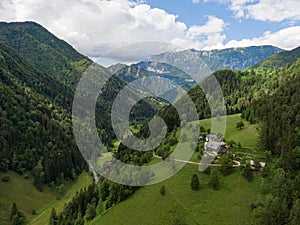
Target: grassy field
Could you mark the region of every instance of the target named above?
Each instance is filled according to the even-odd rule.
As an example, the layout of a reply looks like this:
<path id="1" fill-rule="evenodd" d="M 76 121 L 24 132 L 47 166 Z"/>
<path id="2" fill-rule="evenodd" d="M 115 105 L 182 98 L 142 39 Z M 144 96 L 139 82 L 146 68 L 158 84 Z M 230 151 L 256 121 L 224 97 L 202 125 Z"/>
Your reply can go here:
<path id="1" fill-rule="evenodd" d="M 13 203 L 16 202 L 18 209 L 24 212 L 26 217 L 26 224 L 41 225 L 48 224 L 52 207 L 54 207 L 58 211 L 62 210 L 65 203 L 70 201 L 77 191 L 83 188 L 88 186 L 92 181 L 92 177 L 86 172 L 80 175 L 76 182 L 70 182 L 66 184 L 66 194 L 58 200 L 59 197 L 60 196 L 48 187 L 44 187 L 43 192 L 40 192 L 34 187 L 32 178 L 26 179 L 14 172 L 10 171 L 6 173 L 0 173 L 0 177 L 8 174 L 10 178 L 9 182 L 4 182 L 0 181 L 0 225 L 8 225 L 12 223 L 9 221 L 10 211 Z M 36 216 L 31 212 L 34 210 L 36 211 Z"/>
<path id="2" fill-rule="evenodd" d="M 241 119 L 240 114 L 234 114 L 236 115 L 231 115 L 227 116 L 227 123 L 226 127 L 225 138 L 226 142 L 228 142 L 232 140 L 236 142 L 237 143 L 241 143 L 242 147 L 249 148 L 255 150 L 259 149 L 258 148 L 258 140 L 259 136 L 258 131 L 258 125 L 256 124 L 252 125 L 247 121 Z M 210 128 L 211 124 L 211 119 L 200 120 L 200 125 L 206 129 Z M 246 125 L 240 130 L 236 128 L 236 123 L 240 122 L 241 120 Z M 222 117 L 220 117 L 220 120 L 225 119 Z"/>
<path id="3" fill-rule="evenodd" d="M 189 225 L 244 225 L 251 224 L 251 219 L 250 204 L 256 201 L 260 193 L 261 179 L 257 174 L 252 182 L 247 182 L 240 174 L 240 168 L 235 168 L 232 174 L 225 177 L 220 174 L 221 185 L 220 189 L 216 191 L 211 189 L 208 185 L 209 176 L 198 171 L 198 165 L 187 164 L 181 171 L 169 179 L 161 183 L 141 188 L 133 195 L 128 199 L 118 204 L 109 210 L 103 215 L 98 217 L 88 225 L 96 225 L 100 224 L 111 225 L 154 225 L 158 224 L 167 225 L 176 224 L 175 221 L 177 220 Z M 257 145 L 258 139 L 257 125 L 251 125 L 244 120 L 245 126 L 242 130 L 236 129 L 236 123 L 241 121 L 240 114 L 227 116 L 227 124 L 225 138 L 227 141 L 234 140 L 237 144 L 239 141 L 244 148 L 240 150 L 248 154 L 254 154 L 259 153 Z M 193 173 L 198 174 L 201 187 L 199 191 L 192 191 L 190 187 L 190 181 Z M 207 129 L 210 127 L 210 120 L 204 120 L 199 123 Z M 164 184 L 167 190 L 165 196 L 161 196 L 159 190 Z M 191 160 L 199 162 L 197 158 L 196 153 Z M 150 164 L 161 161 L 158 159 L 154 159 Z"/>
<path id="4" fill-rule="evenodd" d="M 226 177 L 221 176 L 221 188 L 216 191 L 208 187 L 208 175 L 199 172 L 197 166 L 189 164 L 173 177 L 159 184 L 143 187 L 127 200 L 115 206 L 104 214 L 93 221 L 89 225 L 96 225 L 100 224 L 111 225 L 157 225 L 155 224 L 171 225 L 177 219 L 189 225 L 194 225 L 198 224 L 205 225 L 246 225 L 251 223 L 251 215 L 249 205 L 256 200 L 259 193 L 260 182 L 260 178 L 256 176 L 253 181 L 249 183 L 240 176 L 240 169 L 236 168 L 232 174 Z M 198 174 L 201 187 L 199 191 L 192 191 L 190 187 L 190 181 L 193 173 Z M 166 185 L 166 196 L 161 196 L 159 190 L 162 185 Z"/>

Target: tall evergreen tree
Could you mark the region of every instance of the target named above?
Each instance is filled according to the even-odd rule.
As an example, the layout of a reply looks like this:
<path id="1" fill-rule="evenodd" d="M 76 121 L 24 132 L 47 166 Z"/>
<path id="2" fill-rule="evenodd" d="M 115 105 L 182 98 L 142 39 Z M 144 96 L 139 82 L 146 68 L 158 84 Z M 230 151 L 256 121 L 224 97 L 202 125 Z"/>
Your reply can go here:
<path id="1" fill-rule="evenodd" d="M 96 215 L 96 209 L 94 205 L 89 203 L 87 206 L 86 214 L 86 218 L 88 221 L 93 219 Z"/>
<path id="2" fill-rule="evenodd" d="M 16 203 L 13 203 L 13 205 L 11 209 L 10 219 L 12 220 L 14 218 L 12 217 L 18 214 L 18 211 Z"/>
<path id="3" fill-rule="evenodd" d="M 218 189 L 220 184 L 218 175 L 218 171 L 216 169 L 212 169 L 211 172 L 209 181 L 209 185 L 214 189 L 216 190 Z"/>
<path id="4" fill-rule="evenodd" d="M 51 215 L 50 216 L 49 225 L 57 225 L 58 223 L 58 218 L 56 212 L 54 208 L 52 208 Z"/>
<path id="5" fill-rule="evenodd" d="M 191 186 L 192 190 L 199 190 L 200 186 L 199 180 L 197 174 L 193 174 L 191 181 Z"/>

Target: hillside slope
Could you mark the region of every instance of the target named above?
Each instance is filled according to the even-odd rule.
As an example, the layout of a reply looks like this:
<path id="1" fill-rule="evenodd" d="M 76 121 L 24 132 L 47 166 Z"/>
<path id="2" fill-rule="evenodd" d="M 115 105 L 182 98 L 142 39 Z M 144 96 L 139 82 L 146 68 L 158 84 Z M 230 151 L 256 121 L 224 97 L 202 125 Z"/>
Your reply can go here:
<path id="1" fill-rule="evenodd" d="M 39 170 L 39 174 L 35 174 L 36 180 L 36 185 L 41 188 L 43 182 L 49 183 L 56 180 L 63 173 L 65 177 L 72 178 L 73 175 L 79 174 L 86 165 L 75 144 L 72 133 L 70 113 L 64 108 L 54 103 L 52 99 L 42 94 L 43 93 L 60 91 L 60 89 L 55 90 L 55 82 L 49 78 L 45 80 L 41 80 L 40 74 L 34 72 L 37 71 L 25 62 L 19 55 L 3 45 L 0 45 L 0 97 L 1 141 L 1 170 L 12 169 L 22 174 L 28 170 L 32 170 L 37 166 L 43 166 Z M 42 93 L 38 93 L 35 89 L 40 89 Z M 42 177 L 40 176 L 43 171 L 44 173 Z"/>
<path id="2" fill-rule="evenodd" d="M 264 60 L 253 66 L 255 68 L 277 68 L 286 66 L 287 64 L 291 64 L 295 62 L 300 56 L 300 47 L 297 48 L 290 51 L 282 52 L 271 56 Z"/>
<path id="3" fill-rule="evenodd" d="M 93 62 L 86 57 L 77 52 L 74 48 L 64 41 L 59 39 L 52 34 L 40 25 L 34 22 L 8 23 L 0 22 L 0 42 L 1 42 L 14 49 L 20 56 L 24 58 L 37 69 L 58 80 L 60 83 L 69 88 L 75 86 L 81 77 L 81 73 Z"/>

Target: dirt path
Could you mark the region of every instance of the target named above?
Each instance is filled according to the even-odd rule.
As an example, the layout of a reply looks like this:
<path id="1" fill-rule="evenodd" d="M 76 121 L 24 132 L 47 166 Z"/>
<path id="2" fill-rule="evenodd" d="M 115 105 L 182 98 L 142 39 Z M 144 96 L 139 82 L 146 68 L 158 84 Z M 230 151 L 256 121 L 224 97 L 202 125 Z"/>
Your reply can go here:
<path id="1" fill-rule="evenodd" d="M 197 165 L 201 165 L 200 161 L 199 163 L 197 162 L 186 160 L 177 159 L 173 159 L 174 161 L 179 162 L 191 164 Z M 236 164 L 234 165 L 232 166 L 234 167 L 240 167 L 241 165 L 242 164 L 238 161 L 234 160 L 232 161 Z M 223 166 L 220 164 L 211 164 L 208 166 L 216 167 Z M 153 157 L 160 159 L 161 159 L 163 158 L 155 154 L 153 154 Z"/>

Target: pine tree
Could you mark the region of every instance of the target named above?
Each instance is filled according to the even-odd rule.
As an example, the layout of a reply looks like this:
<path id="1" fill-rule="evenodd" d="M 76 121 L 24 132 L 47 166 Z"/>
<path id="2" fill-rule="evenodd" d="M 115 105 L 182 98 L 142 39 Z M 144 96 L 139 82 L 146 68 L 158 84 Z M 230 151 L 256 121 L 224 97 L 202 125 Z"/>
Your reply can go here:
<path id="1" fill-rule="evenodd" d="M 12 225 L 22 225 L 24 222 L 25 215 L 17 209 L 17 207 L 16 203 L 13 203 L 13 206 L 12 206 L 10 218 L 12 222 Z"/>
<path id="2" fill-rule="evenodd" d="M 57 225 L 58 223 L 58 218 L 56 212 L 54 208 L 53 207 L 51 213 L 50 218 L 49 225 Z"/>
<path id="3" fill-rule="evenodd" d="M 96 215 L 96 209 L 94 205 L 89 203 L 87 206 L 86 217 L 87 220 L 92 220 Z"/>
<path id="4" fill-rule="evenodd" d="M 199 190 L 200 186 L 199 181 L 197 174 L 193 174 L 191 181 L 191 186 L 192 190 Z"/>
<path id="5" fill-rule="evenodd" d="M 13 203 L 13 205 L 11 211 L 10 218 L 12 221 L 13 217 L 14 216 L 18 214 L 18 210 L 16 204 L 17 203 Z"/>
<path id="6" fill-rule="evenodd" d="M 218 173 L 216 169 L 215 169 L 211 170 L 210 178 L 209 183 L 209 184 L 213 189 L 217 190 L 220 184 L 219 182 Z"/>
<path id="7" fill-rule="evenodd" d="M 16 215 L 13 216 L 12 221 L 12 225 L 22 225 L 24 221 L 23 217 L 20 216 L 16 214 Z"/>

